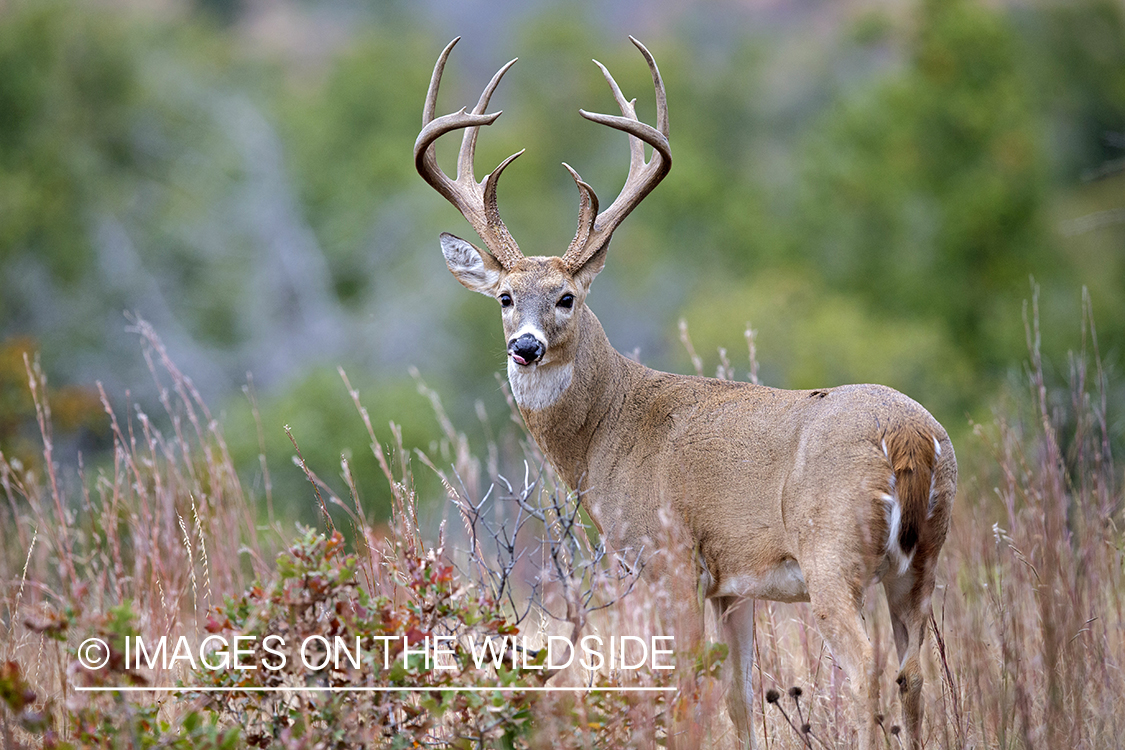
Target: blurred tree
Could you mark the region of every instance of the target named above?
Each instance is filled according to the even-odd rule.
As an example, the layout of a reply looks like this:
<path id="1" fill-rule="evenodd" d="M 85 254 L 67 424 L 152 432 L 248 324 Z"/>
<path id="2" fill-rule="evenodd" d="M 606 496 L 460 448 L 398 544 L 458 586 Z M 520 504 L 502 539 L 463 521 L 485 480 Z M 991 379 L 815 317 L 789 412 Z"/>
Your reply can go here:
<path id="1" fill-rule="evenodd" d="M 746 286 L 714 280 L 707 295 L 698 295 L 684 311 L 693 344 L 704 361 L 705 374 L 713 374 L 719 365 L 715 352 L 720 347 L 726 348 L 734 379 L 748 380 L 748 347 L 735 336 L 743 322 L 753 327 L 761 383 L 796 388 L 813 388 L 850 383 L 881 383 L 918 397 L 958 438 L 965 427 L 963 414 L 980 405 L 971 395 L 975 382 L 973 364 L 938 319 L 902 319 L 883 316 L 872 311 L 860 297 L 828 288 L 793 270 L 771 269 L 762 271 Z"/>
<path id="2" fill-rule="evenodd" d="M 1018 64 L 1019 48 L 1008 21 L 999 12 L 967 0 L 923 1 L 905 69 L 869 91 L 835 104 L 812 135 L 806 169 L 803 205 L 808 224 L 803 249 L 817 275 L 834 286 L 863 296 L 873 308 L 898 317 L 936 316 L 945 321 L 950 335 L 971 359 L 987 367 L 1006 366 L 1019 351 L 1018 323 L 1019 301 L 1028 295 L 1027 276 L 1057 277 L 1064 269 L 1053 249 L 1043 213 L 1048 185 L 1040 126 Z"/>
<path id="3" fill-rule="evenodd" d="M 9 462 L 17 461 L 27 468 L 42 468 L 43 443 L 36 408 L 29 386 L 28 363 L 34 366 L 38 358 L 37 343 L 27 336 L 0 340 L 0 451 Z M 74 444 L 95 453 L 108 445 L 110 436 L 108 418 L 95 391 L 91 387 L 75 386 L 54 387 L 49 385 L 48 392 L 39 394 L 45 415 L 49 420 L 56 453 L 66 453 Z"/>
<path id="4" fill-rule="evenodd" d="M 371 449 L 365 425 L 335 368 L 326 367 L 312 371 L 284 391 L 260 397 L 258 402 L 260 425 L 255 424 L 253 411 L 245 399 L 228 404 L 224 430 L 235 463 L 253 477 L 252 486 L 260 498 L 265 491 L 258 454 L 266 456 L 277 517 L 288 527 L 295 519 L 315 526 L 320 521 L 313 490 L 302 470 L 292 463 L 296 453 L 284 429 L 288 425 L 309 468 L 352 508 L 352 499 L 341 468 L 341 458 L 347 458 L 364 510 L 373 521 L 387 518 L 391 511 L 392 493 Z M 403 441 L 408 452 L 420 447 L 445 469 L 450 450 L 440 442 L 441 432 L 431 404 L 410 380 L 378 381 L 360 372 L 350 374 L 352 385 L 359 391 L 361 402 L 368 409 L 372 425 L 389 461 L 400 461 L 389 424 L 393 420 L 401 428 Z M 420 497 L 437 499 L 445 496 L 439 480 L 432 472 L 416 462 L 415 477 Z M 258 443 L 259 425 L 263 443 Z"/>
<path id="5" fill-rule="evenodd" d="M 122 200 L 122 174 L 140 166 L 131 142 L 131 126 L 139 89 L 131 40 L 120 25 L 101 13 L 85 13 L 67 2 L 14 2 L 0 12 L 0 264 L 9 265 L 18 254 L 34 255 L 64 284 L 80 282 L 90 263 L 89 221 L 96 209 Z M 0 319 L 9 320 L 20 317 L 19 279 L 7 274 L 0 281 Z"/>
<path id="6" fill-rule="evenodd" d="M 1108 163 L 1117 163 L 1122 157 L 1122 141 L 1114 138 L 1125 130 L 1125 5 L 1115 0 L 1072 0 L 1045 4 L 1033 12 L 1026 10 L 1015 11 L 1015 20 L 1024 42 L 1021 63 L 1035 82 L 1032 92 L 1039 106 L 1050 118 L 1050 157 L 1061 181 L 1071 181 Z"/>
<path id="7" fill-rule="evenodd" d="M 1036 84 L 1033 90 L 1039 108 L 1045 113 L 1049 130 L 1049 156 L 1056 186 L 1052 214 L 1062 255 L 1073 268 L 1072 276 L 1089 289 L 1103 353 L 1119 368 L 1125 353 L 1125 4 L 1111 0 L 1076 0 L 1046 4 L 1035 13 L 1021 12 L 1015 16 L 1024 39 L 1023 63 Z"/>
<path id="8" fill-rule="evenodd" d="M 194 4 L 201 11 L 220 23 L 227 25 L 234 23 L 242 16 L 245 10 L 245 0 L 194 0 Z"/>
<path id="9" fill-rule="evenodd" d="M 210 205 L 190 181 L 203 162 L 211 167 L 206 189 L 217 193 L 223 182 L 214 178 L 215 171 L 230 173 L 229 150 L 207 140 L 218 130 L 192 76 L 206 66 L 209 74 L 230 66 L 230 57 L 215 44 L 215 36 L 189 24 L 175 30 L 129 14 L 81 3 L 51 0 L 44 2 L 16 2 L 0 9 L 0 266 L 0 335 L 34 332 L 44 345 L 47 369 L 71 372 L 77 363 L 59 364 L 63 354 L 103 349 L 113 337 L 101 326 L 110 319 L 116 332 L 123 329 L 122 309 L 137 308 L 167 327 L 170 308 L 165 293 L 184 291 L 186 319 L 175 321 L 202 339 L 231 342 L 231 293 L 220 281 L 231 275 L 208 276 L 194 251 Z"/>
<path id="10" fill-rule="evenodd" d="M 417 135 L 429 72 L 425 62 L 437 54 L 430 40 L 417 30 L 396 25 L 366 27 L 333 61 L 327 73 L 294 81 L 282 94 L 278 106 L 281 128 L 306 215 L 329 261 L 335 290 L 342 300 L 354 304 L 362 300 L 370 282 L 368 255 L 390 255 L 391 265 L 403 239 L 392 222 L 382 220 L 380 206 L 397 206 L 399 197 L 414 187 L 417 180 L 411 157 L 413 143 Z M 403 212 L 391 210 L 397 223 L 401 223 Z"/>

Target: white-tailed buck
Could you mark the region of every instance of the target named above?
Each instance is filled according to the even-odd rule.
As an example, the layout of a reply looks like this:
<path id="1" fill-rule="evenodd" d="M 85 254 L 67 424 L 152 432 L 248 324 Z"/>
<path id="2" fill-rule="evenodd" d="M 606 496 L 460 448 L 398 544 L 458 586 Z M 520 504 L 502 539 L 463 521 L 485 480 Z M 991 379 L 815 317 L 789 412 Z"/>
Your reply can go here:
<path id="1" fill-rule="evenodd" d="M 876 747 L 877 680 L 875 661 L 861 613 L 866 590 L 873 582 L 883 582 L 900 662 L 898 684 L 910 746 L 921 747 L 923 677 L 920 656 L 929 625 L 936 559 L 947 532 L 956 483 L 956 461 L 947 432 L 922 406 L 898 392 L 878 385 L 848 385 L 807 392 L 652 371 L 615 351 L 585 300 L 596 275 L 602 270 L 613 230 L 669 172 L 671 159 L 665 89 L 652 55 L 634 38 L 650 69 L 656 92 L 657 127 L 642 123 L 606 68 L 600 65 L 622 115 L 580 113 L 585 118 L 629 134 L 631 163 L 622 193 L 601 213 L 595 191 L 566 164 L 579 190 L 578 232 L 560 257 L 524 257 L 497 211 L 497 180 L 518 152 L 477 183 L 472 167 L 479 126 L 492 124 L 501 113 L 485 114 L 489 99 L 514 60 L 497 71 L 473 109 L 434 117 L 439 84 L 453 41 L 437 59 L 424 107 L 423 126 L 414 148 L 415 165 L 424 179 L 462 212 L 488 251 L 446 233 L 439 240 L 449 269 L 465 287 L 499 300 L 507 346 L 507 371 L 512 392 L 531 434 L 570 487 L 577 490 L 611 547 L 650 550 L 668 535 L 661 522 L 671 514 L 693 544 L 694 572 L 651 564 L 644 573 L 694 600 L 698 590 L 714 605 L 734 678 L 729 701 L 732 718 L 743 742 L 753 745 L 751 678 L 754 598 L 810 604 L 821 632 L 851 684 L 862 747 Z M 435 143 L 443 134 L 464 129 L 455 180 L 436 164 Z"/>

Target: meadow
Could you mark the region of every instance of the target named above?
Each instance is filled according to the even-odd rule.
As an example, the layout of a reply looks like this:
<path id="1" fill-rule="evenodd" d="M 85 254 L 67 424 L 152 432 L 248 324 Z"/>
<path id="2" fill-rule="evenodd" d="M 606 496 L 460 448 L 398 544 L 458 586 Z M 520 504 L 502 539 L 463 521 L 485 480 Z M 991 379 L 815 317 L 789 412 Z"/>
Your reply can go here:
<path id="1" fill-rule="evenodd" d="M 560 675 L 526 668 L 544 664 L 546 636 L 653 632 L 675 608 L 611 558 L 525 435 L 494 439 L 477 452 L 443 413 L 440 398 L 421 383 L 445 438 L 426 449 L 379 442 L 360 394 L 340 375 L 395 501 L 390 523 L 372 522 L 344 457 L 339 467 L 303 465 L 299 435 L 292 434 L 294 457 L 311 483 L 302 501 L 316 505 L 319 527 L 291 528 L 270 516 L 269 466 L 250 489 L 231 463 L 224 431 L 147 322 L 136 321 L 141 350 L 162 395 L 163 413 L 151 416 L 101 395 L 114 437 L 113 460 L 94 466 L 57 464 L 48 383 L 32 357 L 25 363 L 43 451 L 33 464 L 0 456 L 4 542 L 0 737 L 7 747 L 737 747 L 724 707 L 721 645 L 676 655 L 675 670 L 571 670 Z M 1079 344 L 1060 367 L 1042 361 L 1033 299 L 1023 379 L 958 448 L 961 471 L 956 514 L 942 556 L 926 663 L 927 748 L 1118 747 L 1123 685 L 1121 477 L 1105 395 L 1112 384 L 1101 363 L 1093 321 L 1084 317 Z M 805 606 L 756 603 L 757 722 L 763 747 L 849 747 L 853 728 L 841 697 L 846 687 Z M 262 656 L 260 636 L 282 632 L 291 643 L 317 633 L 350 637 L 451 635 L 455 653 L 448 670 L 399 648 L 317 671 L 291 663 L 277 672 L 193 669 L 185 659 L 155 670 L 125 662 L 126 636 L 186 638 L 194 647 L 209 636 L 260 638 L 246 654 Z M 871 595 L 866 624 L 879 653 L 886 743 L 899 747 L 894 668 L 886 606 Z M 523 635 L 500 668 L 474 662 L 465 639 Z M 447 497 L 417 498 L 414 472 L 437 472 Z M 91 636 L 109 644 L 108 665 L 91 670 L 80 649 Z M 444 502 L 447 518 L 437 529 L 420 522 L 417 508 Z M 316 473 L 338 472 L 351 491 L 341 499 Z M 586 686 L 582 692 L 536 692 L 546 685 Z M 611 692 L 606 687 L 675 688 L 665 692 Z M 456 692 L 466 684 L 495 690 Z M 82 690 L 125 686 L 130 692 Z"/>

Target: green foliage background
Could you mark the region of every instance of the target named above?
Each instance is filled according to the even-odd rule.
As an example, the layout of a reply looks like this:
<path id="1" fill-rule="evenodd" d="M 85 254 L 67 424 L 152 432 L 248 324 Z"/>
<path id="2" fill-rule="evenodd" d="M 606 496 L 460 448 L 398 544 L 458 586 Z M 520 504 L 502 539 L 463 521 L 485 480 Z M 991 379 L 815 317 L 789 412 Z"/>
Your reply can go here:
<path id="1" fill-rule="evenodd" d="M 481 400 L 497 430 L 508 420 L 495 375 L 504 365 L 495 304 L 465 292 L 445 273 L 435 241 L 438 231 L 468 232 L 461 217 L 416 177 L 410 155 L 432 62 L 450 35 L 429 5 L 281 4 L 292 24 L 276 32 L 243 3 L 204 2 L 188 6 L 14 0 L 0 6 L 0 341 L 38 349 L 53 382 L 64 387 L 105 381 L 110 399 L 152 405 L 157 392 L 136 391 L 145 366 L 120 312 L 133 310 L 155 324 L 184 370 L 227 416 L 228 441 L 248 475 L 258 471 L 259 439 L 241 386 L 251 370 L 258 385 L 265 453 L 287 513 L 315 517 L 281 425 L 290 424 L 312 467 L 346 496 L 338 471 L 340 454 L 354 452 L 359 484 L 380 492 L 374 462 L 357 457 L 368 440 L 335 369 L 344 365 L 372 411 L 379 439 L 390 443 L 390 419 L 405 425 L 407 445 L 432 445 L 442 433 L 406 371 L 416 364 L 464 425 Z M 616 346 L 659 368 L 689 371 L 675 323 L 683 316 L 711 370 L 723 345 L 743 378 L 742 329 L 754 327 L 764 383 L 793 388 L 875 380 L 899 388 L 926 404 L 957 438 L 983 413 L 1025 356 L 1022 304 L 1040 284 L 1045 346 L 1065 378 L 1065 348 L 1077 339 L 1083 286 L 1089 289 L 1104 363 L 1119 369 L 1125 331 L 1125 5 L 1116 0 L 1004 4 L 964 0 L 917 0 L 891 12 L 876 4 L 798 12 L 765 22 L 719 3 L 653 11 L 643 35 L 668 81 L 674 160 L 672 174 L 620 230 L 591 300 Z M 506 174 L 500 200 L 505 219 L 527 254 L 559 253 L 573 232 L 575 189 L 559 162 L 570 162 L 609 201 L 626 173 L 625 139 L 579 119 L 576 108 L 609 111 L 613 103 L 589 57 L 604 61 L 651 119 L 651 84 L 636 52 L 597 4 L 532 4 L 516 15 L 483 18 L 454 52 L 438 107 L 447 112 L 471 103 L 493 69 L 520 55 L 493 104 L 507 113 L 479 139 L 478 175 L 521 147 L 529 150 Z M 5 395 L 0 448 L 11 454 L 28 428 L 30 411 Z M 78 417 L 69 446 L 96 456 L 106 433 Z"/>

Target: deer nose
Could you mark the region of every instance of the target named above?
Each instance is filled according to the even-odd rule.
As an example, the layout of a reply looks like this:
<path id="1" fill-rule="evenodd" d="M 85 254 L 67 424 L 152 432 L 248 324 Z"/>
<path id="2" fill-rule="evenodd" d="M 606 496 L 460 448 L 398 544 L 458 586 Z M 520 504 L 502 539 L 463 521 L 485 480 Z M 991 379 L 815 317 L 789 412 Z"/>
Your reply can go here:
<path id="1" fill-rule="evenodd" d="M 541 359 L 545 352 L 545 347 L 535 335 L 529 333 L 525 333 L 511 340 L 508 346 L 508 353 L 515 362 L 520 365 L 529 365 Z"/>

